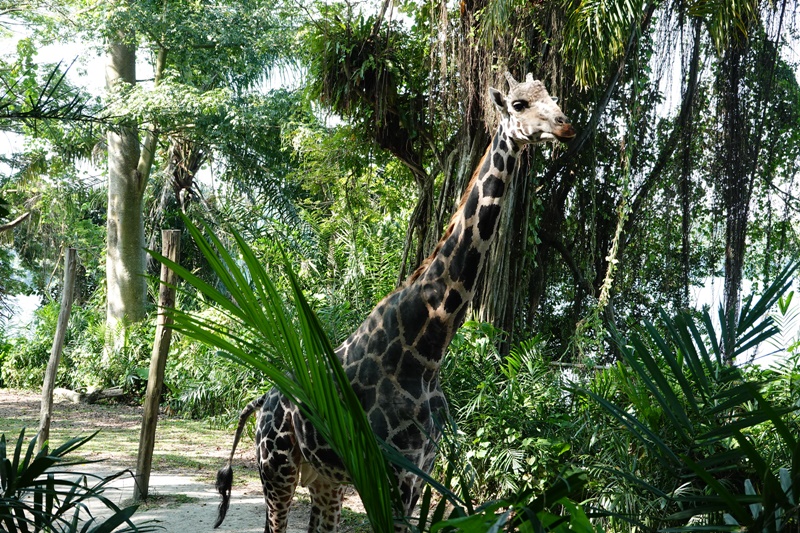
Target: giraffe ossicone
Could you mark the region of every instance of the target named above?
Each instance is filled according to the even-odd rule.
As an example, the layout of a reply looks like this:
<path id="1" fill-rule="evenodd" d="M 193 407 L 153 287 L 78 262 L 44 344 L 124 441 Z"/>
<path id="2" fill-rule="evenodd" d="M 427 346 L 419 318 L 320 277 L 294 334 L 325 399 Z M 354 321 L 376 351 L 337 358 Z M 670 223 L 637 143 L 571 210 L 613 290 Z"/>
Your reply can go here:
<path id="1" fill-rule="evenodd" d="M 541 83 L 528 74 L 523 82 L 518 82 L 507 72 L 508 94 L 492 88 L 488 91 L 500 114 L 500 121 L 491 143 L 475 171 L 446 230 L 433 252 L 403 285 L 385 297 L 336 352 L 377 436 L 391 445 L 425 472 L 430 472 L 434 461 L 436 444 L 440 436 L 435 420 L 446 415 L 447 404 L 439 384 L 440 363 L 456 331 L 462 325 L 493 239 L 509 180 L 514 176 L 520 151 L 528 144 L 571 139 L 576 133 L 565 115 Z M 254 412 L 259 412 L 256 436 L 256 451 L 267 509 L 265 533 L 283 533 L 286 529 L 290 503 L 303 471 L 303 484 L 308 486 L 312 502 L 309 533 L 337 530 L 344 487 L 349 480 L 340 460 L 305 417 L 275 388 L 250 403 L 241 413 L 230 457 L 217 476 L 217 488 L 223 498 L 215 528 L 222 523 L 228 508 L 232 483 L 232 459 L 246 421 Z M 420 492 L 421 479 L 411 472 L 395 469 L 406 516 L 410 516 Z"/>

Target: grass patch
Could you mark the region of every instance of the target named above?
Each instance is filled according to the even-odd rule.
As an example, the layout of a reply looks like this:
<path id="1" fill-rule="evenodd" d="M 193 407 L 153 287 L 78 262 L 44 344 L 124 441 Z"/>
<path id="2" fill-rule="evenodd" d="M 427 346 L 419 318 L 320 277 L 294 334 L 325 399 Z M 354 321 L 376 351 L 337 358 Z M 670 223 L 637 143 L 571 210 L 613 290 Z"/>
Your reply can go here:
<path id="1" fill-rule="evenodd" d="M 205 470 L 212 467 L 217 463 L 211 464 L 202 458 L 192 457 L 176 453 L 161 453 L 153 455 L 153 468 L 159 470 Z"/>
<path id="2" fill-rule="evenodd" d="M 359 513 L 343 507 L 342 509 L 339 528 L 343 531 L 357 533 L 369 533 L 372 531 L 369 520 L 367 517 L 366 513 Z"/>
<path id="3" fill-rule="evenodd" d="M 186 504 L 190 504 L 200 502 L 199 498 L 194 497 L 183 494 L 160 494 L 151 492 L 145 501 L 139 502 L 139 511 L 160 508 L 176 508 Z M 122 502 L 122 507 L 138 503 L 134 499 L 129 499 Z"/>
<path id="4" fill-rule="evenodd" d="M 74 404 L 58 400 L 54 405 L 50 433 L 50 442 L 57 445 L 77 436 L 85 436 L 99 430 L 98 434 L 73 454 L 70 458 L 101 462 L 95 468 L 102 471 L 133 469 L 137 460 L 142 413 L 141 407 L 121 404 Z M 158 423 L 153 460 L 153 471 L 187 474 L 206 482 L 213 483 L 218 469 L 225 464 L 232 444 L 233 430 L 212 428 L 204 421 L 180 419 L 176 417 L 160 416 Z M 12 450 L 21 429 L 26 428 L 25 440 L 29 441 L 38 431 L 40 400 L 39 393 L 0 389 L 0 431 L 5 435 Z M 252 482 L 260 484 L 252 442 L 245 437 L 239 446 L 235 464 L 236 486 Z"/>

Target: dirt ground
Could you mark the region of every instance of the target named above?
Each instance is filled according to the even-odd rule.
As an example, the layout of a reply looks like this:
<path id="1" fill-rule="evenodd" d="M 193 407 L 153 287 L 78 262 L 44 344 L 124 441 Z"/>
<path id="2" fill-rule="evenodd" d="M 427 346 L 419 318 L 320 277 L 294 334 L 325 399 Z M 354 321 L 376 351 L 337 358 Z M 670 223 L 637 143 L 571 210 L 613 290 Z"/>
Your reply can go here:
<path id="1" fill-rule="evenodd" d="M 219 532 L 224 533 L 259 533 L 264 530 L 265 506 L 256 472 L 252 439 L 243 437 L 236 454 L 234 464 L 234 482 L 231 505 L 224 523 L 216 530 L 212 529 L 219 501 L 213 482 L 216 469 L 223 465 L 229 452 L 232 439 L 232 431 L 210 429 L 201 422 L 189 422 L 163 417 L 159 420 L 149 492 L 150 500 L 137 511 L 133 523 L 156 523 L 169 533 Z M 134 472 L 142 412 L 142 408 L 118 404 L 87 405 L 56 399 L 51 427 L 51 440 L 56 446 L 70 437 L 87 435 L 99 429 L 100 433 L 77 454 L 82 458 L 99 462 L 78 467 L 79 471 L 106 475 L 127 469 Z M 28 427 L 25 435 L 29 436 L 37 430 L 40 404 L 40 393 L 0 388 L 0 432 L 13 442 L 22 427 Z M 369 531 L 359 496 L 350 489 L 346 497 L 341 531 Z M 297 533 L 307 530 L 310 505 L 306 490 L 299 488 L 290 514 L 289 533 Z M 133 489 L 133 475 L 124 475 L 104 495 L 119 505 L 130 505 Z"/>

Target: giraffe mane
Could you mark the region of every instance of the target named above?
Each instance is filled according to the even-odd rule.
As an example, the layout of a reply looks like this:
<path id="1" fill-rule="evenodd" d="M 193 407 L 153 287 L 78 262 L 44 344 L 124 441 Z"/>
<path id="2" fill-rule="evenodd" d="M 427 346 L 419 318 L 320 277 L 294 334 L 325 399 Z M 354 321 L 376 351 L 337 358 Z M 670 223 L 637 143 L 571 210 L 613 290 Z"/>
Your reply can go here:
<path id="1" fill-rule="evenodd" d="M 400 287 L 405 287 L 410 285 L 416 281 L 424 272 L 439 253 L 445 241 L 449 238 L 453 231 L 456 217 L 461 213 L 467 200 L 469 195 L 473 188 L 481 169 L 483 168 L 484 162 L 492 147 L 490 143 L 472 175 L 470 180 L 461 197 L 458 207 L 450 219 L 447 229 L 431 254 L 422 261 L 421 263 L 403 283 Z"/>

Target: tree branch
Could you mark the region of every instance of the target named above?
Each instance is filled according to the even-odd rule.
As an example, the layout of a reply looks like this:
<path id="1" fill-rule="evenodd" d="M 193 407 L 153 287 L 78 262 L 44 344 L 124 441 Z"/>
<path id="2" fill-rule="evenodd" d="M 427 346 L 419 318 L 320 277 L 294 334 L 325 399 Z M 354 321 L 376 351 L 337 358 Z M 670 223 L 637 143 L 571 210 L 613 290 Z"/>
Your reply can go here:
<path id="1" fill-rule="evenodd" d="M 0 233 L 10 230 L 14 228 L 20 224 L 30 216 L 30 212 L 26 212 L 10 222 L 2 225 L 0 225 Z"/>
<path id="2" fill-rule="evenodd" d="M 147 131 L 143 145 L 143 147 L 137 167 L 141 179 L 142 187 L 144 187 L 150 175 L 154 159 L 158 136 L 157 124 L 152 130 Z M 154 83 L 157 87 L 163 77 L 166 63 L 167 50 L 163 47 L 158 50 L 155 68 L 155 76 Z"/>
<path id="3" fill-rule="evenodd" d="M 595 298 L 595 289 L 585 278 L 575 262 L 571 253 L 560 239 L 546 233 L 540 233 L 539 237 L 542 243 L 555 249 L 559 253 L 573 275 L 577 285 L 589 295 Z M 613 303 L 610 299 L 603 308 L 602 313 L 605 322 L 607 326 L 615 326 L 615 313 Z"/>

